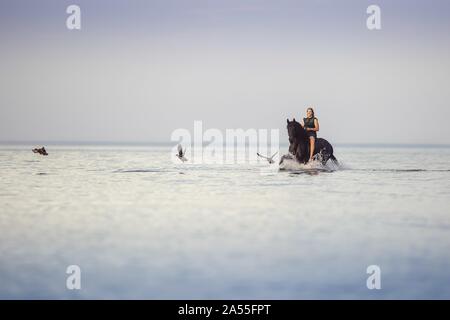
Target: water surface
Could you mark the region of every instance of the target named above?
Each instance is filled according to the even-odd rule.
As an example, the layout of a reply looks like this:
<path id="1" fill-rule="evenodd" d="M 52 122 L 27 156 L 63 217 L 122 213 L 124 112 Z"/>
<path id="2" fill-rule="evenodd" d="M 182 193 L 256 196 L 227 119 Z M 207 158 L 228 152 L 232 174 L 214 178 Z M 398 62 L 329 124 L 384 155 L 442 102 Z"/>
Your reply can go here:
<path id="1" fill-rule="evenodd" d="M 261 162 L 232 165 L 171 163 L 169 147 L 103 146 L 48 146 L 49 157 L 33 154 L 29 147 L 3 146 L 0 151 L 0 298 L 71 298 L 228 299 L 373 298 L 450 298 L 450 148 L 386 148 L 336 147 L 335 154 L 345 166 L 338 171 L 306 171 L 265 173 L 268 164 Z M 80 266 L 82 273 L 82 290 L 66 290 L 66 267 L 74 264 Z M 380 266 L 382 274 L 382 290 L 368 290 L 366 268 L 374 264 Z"/>

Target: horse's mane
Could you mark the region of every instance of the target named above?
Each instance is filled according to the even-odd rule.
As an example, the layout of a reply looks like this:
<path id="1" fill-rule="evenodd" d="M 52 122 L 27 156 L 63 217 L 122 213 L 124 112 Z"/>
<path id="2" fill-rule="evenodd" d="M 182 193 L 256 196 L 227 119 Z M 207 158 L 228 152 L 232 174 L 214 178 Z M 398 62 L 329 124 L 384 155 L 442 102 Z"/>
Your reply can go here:
<path id="1" fill-rule="evenodd" d="M 292 138 L 301 139 L 299 140 L 307 138 L 306 137 L 306 133 L 304 129 L 299 122 L 295 121 L 295 119 L 288 124 L 294 126 L 295 130 L 295 136 Z"/>
<path id="2" fill-rule="evenodd" d="M 295 150 L 295 155 L 298 161 L 305 163 L 307 162 L 307 157 L 309 144 L 308 144 L 306 132 L 299 122 L 297 122 L 294 118 L 292 122 L 288 120 L 288 130 L 290 145 L 289 149 L 292 153 Z M 289 128 L 294 129 L 293 132 L 290 132 Z M 291 151 L 291 148 L 294 148 L 294 150 Z"/>

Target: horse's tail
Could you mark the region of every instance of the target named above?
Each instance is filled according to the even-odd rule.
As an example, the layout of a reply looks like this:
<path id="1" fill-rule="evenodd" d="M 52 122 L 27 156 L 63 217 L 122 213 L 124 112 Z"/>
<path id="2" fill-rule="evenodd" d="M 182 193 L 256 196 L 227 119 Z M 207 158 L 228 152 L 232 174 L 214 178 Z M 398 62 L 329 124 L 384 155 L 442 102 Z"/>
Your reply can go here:
<path id="1" fill-rule="evenodd" d="M 331 159 L 335 165 L 339 165 L 339 163 L 335 156 L 332 154 L 329 159 Z"/>

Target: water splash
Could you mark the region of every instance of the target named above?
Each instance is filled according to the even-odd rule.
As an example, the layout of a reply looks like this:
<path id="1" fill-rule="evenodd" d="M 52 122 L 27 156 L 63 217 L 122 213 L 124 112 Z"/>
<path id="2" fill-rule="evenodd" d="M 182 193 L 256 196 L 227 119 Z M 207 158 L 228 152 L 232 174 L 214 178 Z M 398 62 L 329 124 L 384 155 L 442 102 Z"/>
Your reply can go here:
<path id="1" fill-rule="evenodd" d="M 330 160 L 324 166 L 320 159 L 315 159 L 305 164 L 298 162 L 293 156 L 289 154 L 284 156 L 282 163 L 279 164 L 279 169 L 283 171 L 290 171 L 298 173 L 307 172 L 305 173 L 312 172 L 318 172 L 322 171 L 327 172 L 331 172 L 343 169 L 345 169 L 341 164 L 337 164 Z"/>

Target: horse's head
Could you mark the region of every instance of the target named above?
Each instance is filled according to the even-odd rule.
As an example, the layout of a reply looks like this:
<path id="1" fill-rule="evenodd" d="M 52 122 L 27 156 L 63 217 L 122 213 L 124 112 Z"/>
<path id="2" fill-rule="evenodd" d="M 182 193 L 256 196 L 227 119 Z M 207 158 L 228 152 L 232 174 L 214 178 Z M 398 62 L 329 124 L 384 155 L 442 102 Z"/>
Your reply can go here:
<path id="1" fill-rule="evenodd" d="M 300 151 L 305 148 L 306 136 L 306 134 L 304 129 L 299 122 L 297 122 L 295 118 L 291 121 L 290 122 L 287 118 L 287 127 L 289 138 L 290 145 L 289 148 L 289 152 L 297 156 L 297 158 L 301 158 L 303 153 L 305 152 Z"/>
<path id="2" fill-rule="evenodd" d="M 295 120 L 295 118 L 294 117 L 292 121 L 289 121 L 289 119 L 287 119 L 287 128 L 288 132 L 289 140 L 291 143 L 297 139 L 302 138 L 304 134 L 304 130 L 300 123 Z"/>
<path id="3" fill-rule="evenodd" d="M 295 154 L 295 151 L 297 143 L 298 143 L 299 127 L 301 128 L 300 124 L 293 118 L 294 119 L 290 122 L 288 118 L 287 121 L 287 129 L 290 143 L 289 150 L 290 153 Z"/>

